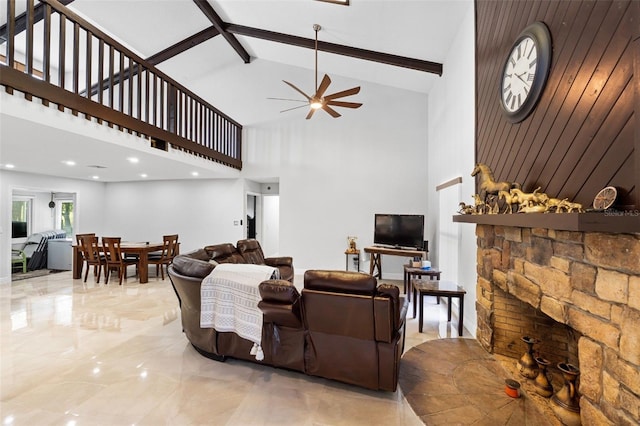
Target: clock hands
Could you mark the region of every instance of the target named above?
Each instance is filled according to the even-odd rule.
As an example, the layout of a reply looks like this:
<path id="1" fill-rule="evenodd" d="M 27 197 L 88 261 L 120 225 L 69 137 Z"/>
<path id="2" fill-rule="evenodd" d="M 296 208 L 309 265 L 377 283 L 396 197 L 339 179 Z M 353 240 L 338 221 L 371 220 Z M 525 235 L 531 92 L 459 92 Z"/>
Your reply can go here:
<path id="1" fill-rule="evenodd" d="M 531 85 L 527 82 L 529 81 L 524 81 L 526 80 L 521 77 L 525 74 L 527 74 L 527 71 L 524 72 L 520 74 L 518 74 L 514 72 L 514 73 L 518 78 L 519 79 L 525 84 L 525 86 L 529 87 Z"/>

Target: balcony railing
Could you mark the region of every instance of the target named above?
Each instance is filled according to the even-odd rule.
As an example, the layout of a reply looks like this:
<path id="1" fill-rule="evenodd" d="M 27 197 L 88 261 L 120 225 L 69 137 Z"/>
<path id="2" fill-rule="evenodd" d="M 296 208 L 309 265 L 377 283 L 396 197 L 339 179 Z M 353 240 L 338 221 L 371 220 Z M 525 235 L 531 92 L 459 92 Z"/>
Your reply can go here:
<path id="1" fill-rule="evenodd" d="M 150 139 L 152 146 L 166 150 L 168 145 L 238 169 L 242 169 L 241 152 L 242 126 L 80 17 L 55 0 L 8 0 L 7 5 L 7 21 L 0 31 L 0 82 L 8 93 L 23 92 L 28 100 L 34 97 L 42 99 L 43 104 L 55 103 L 60 110 L 70 109 L 73 114 L 83 113 L 87 119 L 94 118 L 101 122 Z M 16 16 L 16 10 L 25 11 Z"/>

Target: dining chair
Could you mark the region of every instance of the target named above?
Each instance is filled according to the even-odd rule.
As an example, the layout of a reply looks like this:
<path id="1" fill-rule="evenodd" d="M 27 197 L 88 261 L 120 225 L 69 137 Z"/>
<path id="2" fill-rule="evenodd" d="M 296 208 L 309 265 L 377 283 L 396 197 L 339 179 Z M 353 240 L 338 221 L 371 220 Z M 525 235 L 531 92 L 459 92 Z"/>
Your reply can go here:
<path id="1" fill-rule="evenodd" d="M 101 253 L 101 249 L 98 243 L 98 238 L 93 234 L 81 234 L 76 236 L 77 240 L 83 260 L 86 265 L 86 269 L 84 277 L 84 282 L 86 282 L 90 266 L 94 266 L 94 274 L 97 278 L 96 282 L 99 283 L 102 269 L 105 265 L 105 260 Z"/>
<path id="2" fill-rule="evenodd" d="M 121 247 L 121 237 L 102 237 L 102 242 L 103 252 L 106 260 L 105 271 L 105 284 L 108 284 L 109 277 L 112 270 L 118 270 L 119 285 L 122 285 L 123 277 L 126 277 L 126 272 L 127 266 L 137 264 L 137 260 L 127 259 L 122 256 Z"/>
<path id="3" fill-rule="evenodd" d="M 81 250 L 82 246 L 82 238 L 85 237 L 95 237 L 95 233 L 86 233 L 82 234 L 76 234 L 76 241 L 77 245 L 80 249 L 80 256 L 84 263 L 85 260 L 83 251 Z"/>
<path id="4" fill-rule="evenodd" d="M 163 236 L 163 248 L 161 252 L 148 253 L 148 264 L 156 264 L 156 275 L 160 272 L 163 281 L 164 279 L 164 271 L 172 261 L 176 255 L 178 250 L 178 234 L 171 235 L 167 235 Z"/>

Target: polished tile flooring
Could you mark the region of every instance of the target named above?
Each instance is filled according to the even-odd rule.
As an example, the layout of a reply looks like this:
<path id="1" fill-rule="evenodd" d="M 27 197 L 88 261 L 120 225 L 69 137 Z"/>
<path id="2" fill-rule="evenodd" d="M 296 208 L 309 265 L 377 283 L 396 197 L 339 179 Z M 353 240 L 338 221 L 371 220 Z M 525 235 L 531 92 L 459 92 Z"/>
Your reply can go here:
<path id="1" fill-rule="evenodd" d="M 423 425 L 400 391 L 393 393 L 372 391 L 302 374 L 234 360 L 221 363 L 202 357 L 189 344 L 181 330 L 177 300 L 169 281 L 151 276 L 148 284 L 140 284 L 131 276 L 121 287 L 117 283 L 95 284 L 90 276 L 86 283 L 72 279 L 70 271 L 0 285 L 1 332 L 0 337 L 0 417 L 3 425 L 229 425 Z M 424 332 L 418 333 L 417 320 L 408 316 L 405 351 L 428 340 L 457 336 L 456 321 L 447 324 L 445 305 L 437 305 L 427 297 Z"/>

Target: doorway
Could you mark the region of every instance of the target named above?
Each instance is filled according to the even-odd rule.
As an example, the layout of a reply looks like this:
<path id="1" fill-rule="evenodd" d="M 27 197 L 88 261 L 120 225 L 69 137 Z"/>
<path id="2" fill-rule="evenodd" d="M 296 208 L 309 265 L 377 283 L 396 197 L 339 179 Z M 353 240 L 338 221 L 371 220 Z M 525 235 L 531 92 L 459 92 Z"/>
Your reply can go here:
<path id="1" fill-rule="evenodd" d="M 246 238 L 254 238 L 258 240 L 266 257 L 270 257 L 277 256 L 279 252 L 279 194 L 252 193 L 246 192 L 246 224 L 245 228 Z M 268 190 L 272 189 L 273 185 L 268 185 Z"/>
<path id="2" fill-rule="evenodd" d="M 257 239 L 257 224 L 258 196 L 251 194 L 247 194 L 246 207 L 246 234 L 247 238 L 252 239 Z"/>

